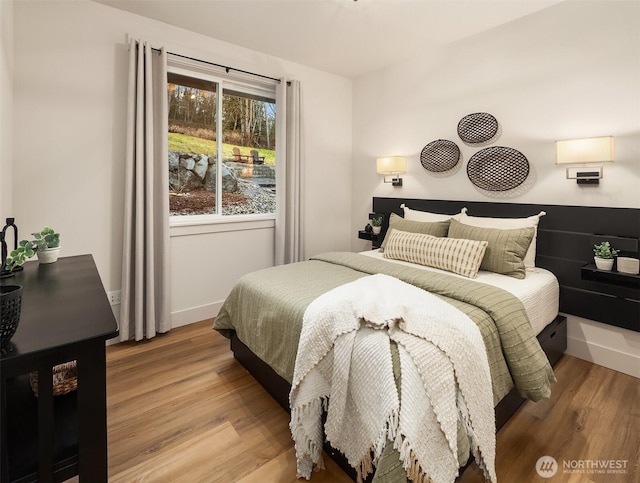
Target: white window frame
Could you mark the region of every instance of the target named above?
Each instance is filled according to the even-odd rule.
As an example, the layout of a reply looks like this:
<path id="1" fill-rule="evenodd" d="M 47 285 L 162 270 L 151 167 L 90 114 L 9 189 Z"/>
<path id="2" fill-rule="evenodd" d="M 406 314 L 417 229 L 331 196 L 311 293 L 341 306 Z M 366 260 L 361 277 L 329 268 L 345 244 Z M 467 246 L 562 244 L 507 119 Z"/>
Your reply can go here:
<path id="1" fill-rule="evenodd" d="M 219 90 L 216 102 L 217 113 L 222 113 L 222 97 L 225 89 L 276 99 L 276 81 L 254 77 L 233 71 L 225 74 L 217 73 L 215 68 L 194 60 L 186 59 L 169 54 L 167 72 L 204 80 L 216 83 Z M 260 214 L 225 215 L 221 213 L 212 214 L 190 215 L 168 215 L 171 236 L 208 233 L 227 231 L 234 231 L 275 227 L 276 213 Z M 222 177 L 218 173 L 216 180 L 216 206 L 222 209 Z M 217 164 L 217 169 L 221 170 L 222 156 L 222 142 L 218 142 L 216 156 L 221 162 Z M 222 134 L 222 115 L 216 115 L 216 133 Z M 168 131 L 166 141 L 168 145 Z M 229 226 L 215 226 L 225 224 Z"/>

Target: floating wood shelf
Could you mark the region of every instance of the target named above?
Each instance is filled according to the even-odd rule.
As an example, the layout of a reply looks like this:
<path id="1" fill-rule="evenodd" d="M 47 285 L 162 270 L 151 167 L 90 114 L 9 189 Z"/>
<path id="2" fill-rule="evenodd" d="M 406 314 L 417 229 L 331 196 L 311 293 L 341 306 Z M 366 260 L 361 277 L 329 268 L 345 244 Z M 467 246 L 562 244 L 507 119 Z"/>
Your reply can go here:
<path id="1" fill-rule="evenodd" d="M 582 279 L 601 283 L 621 286 L 631 288 L 640 288 L 640 275 L 629 274 L 611 270 L 601 270 L 596 267 L 595 264 L 590 263 L 585 265 L 581 268 L 581 273 Z"/>

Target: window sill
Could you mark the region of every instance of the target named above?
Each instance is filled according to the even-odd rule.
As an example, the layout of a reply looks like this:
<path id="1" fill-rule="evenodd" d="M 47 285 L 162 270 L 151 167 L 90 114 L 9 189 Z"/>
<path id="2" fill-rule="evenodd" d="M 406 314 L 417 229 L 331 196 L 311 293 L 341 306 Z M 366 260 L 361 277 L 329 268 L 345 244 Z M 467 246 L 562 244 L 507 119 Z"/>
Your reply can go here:
<path id="1" fill-rule="evenodd" d="M 275 227 L 275 214 L 267 214 L 269 215 L 208 216 L 210 215 L 194 216 L 180 216 L 170 217 L 170 237 L 224 232 L 239 231 L 261 229 L 266 229 Z"/>

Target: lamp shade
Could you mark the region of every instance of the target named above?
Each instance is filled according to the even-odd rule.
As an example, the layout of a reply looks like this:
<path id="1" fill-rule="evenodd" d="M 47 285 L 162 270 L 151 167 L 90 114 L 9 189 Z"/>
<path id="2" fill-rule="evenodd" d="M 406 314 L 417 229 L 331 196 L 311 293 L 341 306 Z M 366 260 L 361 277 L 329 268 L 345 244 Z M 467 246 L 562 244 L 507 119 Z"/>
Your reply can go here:
<path id="1" fill-rule="evenodd" d="M 392 156 L 390 157 L 385 157 L 377 158 L 376 163 L 377 169 L 377 173 L 386 175 L 404 173 L 406 172 L 406 158 L 402 156 Z"/>
<path id="2" fill-rule="evenodd" d="M 589 163 L 614 162 L 614 136 L 606 136 L 604 137 L 599 137 L 579 139 L 556 141 L 556 164 L 572 164 Z"/>

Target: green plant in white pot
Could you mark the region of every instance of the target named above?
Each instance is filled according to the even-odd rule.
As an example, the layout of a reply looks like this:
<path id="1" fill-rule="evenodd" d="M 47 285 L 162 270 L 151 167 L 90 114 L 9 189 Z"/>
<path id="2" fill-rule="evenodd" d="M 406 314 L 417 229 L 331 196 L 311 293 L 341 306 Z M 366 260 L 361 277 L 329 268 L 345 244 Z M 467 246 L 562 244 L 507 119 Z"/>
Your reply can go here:
<path id="1" fill-rule="evenodd" d="M 33 234 L 34 240 L 21 240 L 17 248 L 11 251 L 6 259 L 5 270 L 9 272 L 14 270 L 24 264 L 26 260 L 37 254 L 39 262 L 45 264 L 56 262 L 59 256 L 60 250 L 60 234 L 56 232 L 50 227 L 44 227 L 42 231 Z"/>
<path id="2" fill-rule="evenodd" d="M 379 234 L 381 230 L 383 220 L 383 216 L 375 216 L 371 219 L 372 233 L 378 235 Z"/>
<path id="3" fill-rule="evenodd" d="M 44 227 L 42 231 L 38 232 L 32 234 L 34 238 L 32 242 L 36 248 L 36 252 L 39 262 L 43 264 L 53 263 L 57 261 L 60 250 L 60 234 L 56 232 L 51 227 Z"/>
<path id="4" fill-rule="evenodd" d="M 618 253 L 618 250 L 611 247 L 610 242 L 606 241 L 599 244 L 595 244 L 593 249 L 594 253 L 594 260 L 597 268 L 603 270 L 610 270 L 613 268 L 614 258 Z"/>

